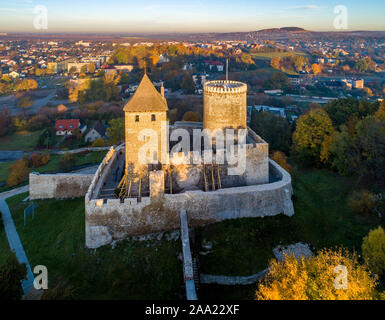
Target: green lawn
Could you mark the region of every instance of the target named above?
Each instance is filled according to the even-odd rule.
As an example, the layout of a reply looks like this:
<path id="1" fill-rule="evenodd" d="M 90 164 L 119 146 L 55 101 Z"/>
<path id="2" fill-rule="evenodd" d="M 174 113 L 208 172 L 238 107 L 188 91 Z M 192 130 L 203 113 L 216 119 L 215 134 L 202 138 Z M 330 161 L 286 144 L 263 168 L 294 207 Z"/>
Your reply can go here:
<path id="1" fill-rule="evenodd" d="M 10 253 L 10 249 L 8 244 L 8 240 L 7 240 L 5 231 L 3 225 L 1 221 L 1 213 L 0 215 L 0 264 L 1 266 L 4 262 L 8 254 Z"/>
<path id="2" fill-rule="evenodd" d="M 25 249 L 32 265 L 41 264 L 47 265 L 52 282 L 64 279 L 77 288 L 76 298 L 122 298 L 126 299 L 147 298 L 178 298 L 183 295 L 182 264 L 176 257 L 181 250 L 179 242 L 156 241 L 137 242 L 128 240 L 119 243 L 114 249 L 108 246 L 92 251 L 84 249 L 84 199 L 61 201 L 48 200 L 39 202 L 35 220 L 29 221 L 27 227 L 23 228 L 23 211 L 26 205 L 19 202 L 26 197 L 26 193 L 9 199 L 10 208 Z M 273 258 L 272 249 L 278 245 L 289 245 L 300 241 L 310 244 L 314 252 L 325 247 L 330 248 L 341 246 L 360 252 L 363 237 L 372 229 L 380 225 L 385 226 L 385 218 L 380 219 L 376 216 L 363 217 L 353 213 L 347 206 L 347 202 L 354 188 L 354 178 L 340 176 L 332 172 L 324 170 L 306 170 L 296 174 L 293 181 L 295 214 L 292 218 L 282 215 L 272 217 L 229 220 L 196 229 L 195 243 L 193 249 L 195 253 L 203 252 L 202 243 L 205 239 L 213 244 L 212 252 L 206 255 L 199 254 L 201 272 L 220 275 L 249 275 L 260 271 L 268 266 L 269 260 Z M 201 299 L 253 299 L 255 285 L 245 286 L 222 286 L 202 285 L 200 293 Z M 5 247 L 1 242 L 0 230 L 0 248 Z"/>
<path id="3" fill-rule="evenodd" d="M 195 252 L 202 252 L 201 244 L 203 240 L 213 243 L 213 251 L 207 255 L 199 255 L 199 259 L 202 273 L 222 275 L 250 275 L 260 271 L 268 266 L 269 259 L 273 258 L 272 249 L 278 245 L 287 245 L 301 241 L 310 244 L 314 252 L 325 247 L 332 248 L 343 246 L 360 253 L 363 238 L 370 230 L 375 228 L 379 225 L 385 226 L 385 218 L 380 219 L 376 216 L 364 217 L 355 214 L 347 207 L 347 201 L 354 188 L 353 179 L 342 177 L 325 170 L 309 170 L 296 175 L 294 182 L 294 198 L 295 214 L 292 218 L 282 215 L 264 218 L 231 220 L 218 223 L 197 230 Z M 209 298 L 213 292 L 220 298 L 241 297 L 248 298 L 252 297 L 256 286 L 237 287 L 215 286 L 203 286 L 202 297 Z"/>
<path id="4" fill-rule="evenodd" d="M 0 150 L 15 150 L 32 151 L 36 145 L 37 143 L 42 130 L 38 130 L 40 131 L 30 132 L 17 132 L 9 136 L 1 137 L 0 140 Z"/>
<path id="5" fill-rule="evenodd" d="M 35 201 L 39 206 L 36 211 L 34 220 L 29 219 L 26 227 L 23 226 L 23 211 L 27 204 L 19 202 L 27 196 L 23 194 L 9 199 L 8 202 L 20 237 L 32 267 L 39 264 L 47 266 L 50 280 L 52 285 L 59 281 L 66 281 L 76 289 L 74 297 L 80 299 L 175 299 L 183 297 L 183 278 L 181 261 L 176 258 L 181 250 L 180 241 L 131 241 L 127 240 L 117 243 L 115 247 L 107 246 L 94 250 L 84 249 L 85 228 L 84 221 L 84 198 L 62 201 L 51 200 Z"/>

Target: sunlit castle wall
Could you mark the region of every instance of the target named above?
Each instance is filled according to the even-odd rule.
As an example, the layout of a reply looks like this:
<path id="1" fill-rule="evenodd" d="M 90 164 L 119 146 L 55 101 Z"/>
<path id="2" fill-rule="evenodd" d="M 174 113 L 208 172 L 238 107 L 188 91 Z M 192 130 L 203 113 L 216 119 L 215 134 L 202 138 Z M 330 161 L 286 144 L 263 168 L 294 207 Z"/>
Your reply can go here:
<path id="1" fill-rule="evenodd" d="M 241 82 L 233 81 L 215 80 L 217 81 L 209 81 L 204 84 L 204 113 L 203 122 L 204 128 L 213 131 L 217 129 L 224 129 L 228 128 L 237 129 L 247 129 L 247 85 Z"/>

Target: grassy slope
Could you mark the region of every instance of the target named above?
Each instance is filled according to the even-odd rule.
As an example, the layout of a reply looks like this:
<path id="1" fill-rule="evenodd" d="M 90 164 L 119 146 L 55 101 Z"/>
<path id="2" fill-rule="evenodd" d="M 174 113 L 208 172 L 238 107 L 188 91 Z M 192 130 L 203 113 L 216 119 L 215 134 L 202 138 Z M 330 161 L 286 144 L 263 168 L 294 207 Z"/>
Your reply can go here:
<path id="1" fill-rule="evenodd" d="M 32 267 L 38 264 L 46 265 L 48 269 L 51 283 L 61 280 L 66 280 L 76 288 L 76 298 L 83 299 L 145 299 L 178 298 L 183 291 L 182 266 L 176 255 L 181 251 L 180 242 L 154 241 L 139 242 L 131 241 L 124 241 L 117 244 L 113 250 L 110 246 L 100 248 L 96 250 L 89 250 L 84 248 L 84 198 L 62 201 L 49 200 L 39 201 L 34 220 L 29 219 L 27 226 L 23 227 L 23 211 L 27 204 L 19 203 L 27 194 L 9 198 L 8 202 L 18 231 Z"/>
<path id="2" fill-rule="evenodd" d="M 268 266 L 268 260 L 273 258 L 272 249 L 279 244 L 287 245 L 299 241 L 309 243 L 314 251 L 327 247 L 332 248 L 341 245 L 350 249 L 360 252 L 363 237 L 372 229 L 380 225 L 385 226 L 385 219 L 374 216 L 368 217 L 360 217 L 351 212 L 347 205 L 347 200 L 354 187 L 352 179 L 341 177 L 331 172 L 323 170 L 312 170 L 298 174 L 294 181 L 294 195 L 295 215 L 291 218 L 284 216 L 267 217 L 260 219 L 242 219 L 218 223 L 199 230 L 197 234 L 197 250 L 201 250 L 200 245 L 203 238 L 213 243 L 213 252 L 205 256 L 200 255 L 201 272 L 223 275 L 249 275 L 257 272 Z M 252 298 L 256 286 L 236 287 L 202 286 L 201 298 L 209 298 L 214 294 L 222 298 L 236 297 L 241 298 Z"/>
<path id="3" fill-rule="evenodd" d="M 40 129 L 39 131 L 29 132 L 17 132 L 10 136 L 1 137 L 0 140 L 0 150 L 17 150 L 32 151 L 33 149 L 36 145 L 38 141 L 40 135 L 42 131 Z"/>
<path id="4" fill-rule="evenodd" d="M 6 236 L 6 234 L 1 221 L 0 223 L 0 264 L 1 266 L 4 262 L 7 256 L 10 252 L 10 250 Z"/>
<path id="5" fill-rule="evenodd" d="M 63 201 L 40 201 L 35 220 L 29 222 L 26 228 L 23 227 L 23 210 L 25 206 L 18 203 L 27 196 L 25 194 L 8 199 L 19 233 L 32 264 L 46 264 L 53 279 L 60 277 L 67 279 L 78 288 L 78 298 L 153 298 L 175 297 L 174 290 L 179 293 L 182 282 L 182 267 L 176 256 L 180 250 L 179 241 L 170 243 L 165 241 L 142 242 L 122 241 L 114 250 L 108 247 L 99 249 L 93 254 L 84 248 L 84 208 L 83 199 Z M 260 271 L 268 265 L 269 259 L 273 258 L 272 249 L 279 244 L 285 245 L 301 241 L 311 244 L 313 251 L 326 247 L 343 246 L 360 251 L 362 240 L 369 230 L 381 225 L 385 227 L 385 219 L 374 217 L 361 217 L 353 214 L 347 206 L 348 198 L 354 188 L 352 179 L 339 176 L 326 170 L 310 170 L 298 173 L 294 180 L 294 195 L 295 213 L 294 217 L 279 216 L 254 219 L 244 219 L 225 221 L 196 230 L 196 238 L 195 251 L 202 251 L 201 245 L 203 238 L 213 243 L 213 252 L 205 256 L 200 254 L 201 272 L 224 275 L 247 275 Z M 202 298 L 251 299 L 255 290 L 255 285 L 235 287 L 202 285 L 200 294 Z M 0 230 L 0 248 L 4 247 Z"/>

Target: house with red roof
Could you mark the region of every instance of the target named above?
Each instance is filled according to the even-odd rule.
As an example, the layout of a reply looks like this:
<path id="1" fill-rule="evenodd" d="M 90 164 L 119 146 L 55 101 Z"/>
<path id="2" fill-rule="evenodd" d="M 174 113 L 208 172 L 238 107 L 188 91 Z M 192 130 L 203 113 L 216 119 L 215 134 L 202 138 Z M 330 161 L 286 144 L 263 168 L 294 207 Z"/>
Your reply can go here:
<path id="1" fill-rule="evenodd" d="M 79 128 L 82 133 L 86 130 L 86 126 L 81 126 L 80 121 L 79 119 L 60 119 L 62 120 L 57 120 L 55 124 L 56 135 L 72 135 L 74 130 L 78 128 Z"/>

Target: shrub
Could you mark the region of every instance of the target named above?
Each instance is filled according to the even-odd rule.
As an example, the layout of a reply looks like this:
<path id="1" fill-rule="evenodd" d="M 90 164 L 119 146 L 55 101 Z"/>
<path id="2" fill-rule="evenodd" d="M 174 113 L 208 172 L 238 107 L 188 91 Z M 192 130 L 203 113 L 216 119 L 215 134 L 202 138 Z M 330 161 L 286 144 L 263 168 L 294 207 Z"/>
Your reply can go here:
<path id="1" fill-rule="evenodd" d="M 351 209 L 357 213 L 364 214 L 369 214 L 372 212 L 376 205 L 376 200 L 375 195 L 366 190 L 363 190 L 359 192 L 354 192 L 352 197 L 348 204 Z"/>
<path id="2" fill-rule="evenodd" d="M 269 271 L 264 280 L 260 283 L 256 292 L 256 300 L 373 300 L 376 296 L 375 286 L 376 284 L 376 279 L 372 277 L 369 271 L 363 266 L 358 263 L 357 256 L 342 249 L 335 251 L 325 249 L 318 252 L 318 256 L 313 256 L 307 259 L 301 257 L 298 261 L 293 255 L 287 256 L 281 263 L 274 260 L 270 263 Z M 338 274 L 334 271 L 336 266 L 345 266 L 348 273 L 348 285 L 346 289 L 339 288 L 335 286 L 335 281 Z"/>
<path id="3" fill-rule="evenodd" d="M 381 277 L 385 276 L 385 233 L 382 227 L 380 226 L 376 229 L 370 231 L 368 235 L 364 238 L 362 246 L 362 250 L 364 259 L 366 263 L 370 269 L 372 271 Z"/>
<path id="4" fill-rule="evenodd" d="M 19 159 L 16 163 L 12 165 L 10 169 L 10 173 L 6 182 L 8 187 L 12 187 L 20 184 L 25 181 L 28 177 L 29 173 L 29 162 L 27 159 L 21 158 L 23 159 Z"/>
<path id="5" fill-rule="evenodd" d="M 64 172 L 69 171 L 73 169 L 76 163 L 76 157 L 74 154 L 70 153 L 67 153 L 63 155 L 59 162 L 59 169 Z"/>
<path id="6" fill-rule="evenodd" d="M 21 281 L 26 278 L 27 272 L 27 268 L 25 263 L 20 264 L 18 261 L 14 251 L 11 251 L 6 260 L 2 266 L 0 266 L 0 299 L 13 300 L 20 300 L 22 296 L 23 292 Z"/>
<path id="7" fill-rule="evenodd" d="M 30 159 L 32 167 L 36 168 L 45 165 L 50 159 L 50 154 L 48 153 L 44 153 L 40 155 L 39 155 L 36 153 L 35 153 L 31 155 Z"/>
<path id="8" fill-rule="evenodd" d="M 104 139 L 103 138 L 99 138 L 95 140 L 94 140 L 91 146 L 94 147 L 104 147 L 106 144 Z"/>
<path id="9" fill-rule="evenodd" d="M 292 167 L 287 162 L 287 157 L 283 152 L 279 151 L 274 151 L 271 157 L 271 159 L 281 166 L 284 169 L 288 172 L 290 173 L 292 171 Z"/>

